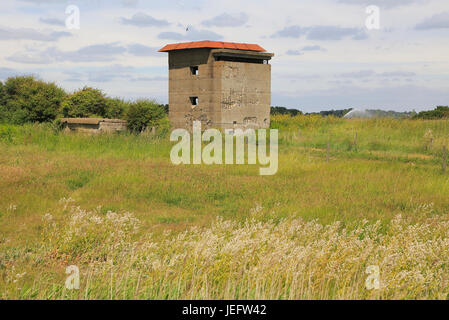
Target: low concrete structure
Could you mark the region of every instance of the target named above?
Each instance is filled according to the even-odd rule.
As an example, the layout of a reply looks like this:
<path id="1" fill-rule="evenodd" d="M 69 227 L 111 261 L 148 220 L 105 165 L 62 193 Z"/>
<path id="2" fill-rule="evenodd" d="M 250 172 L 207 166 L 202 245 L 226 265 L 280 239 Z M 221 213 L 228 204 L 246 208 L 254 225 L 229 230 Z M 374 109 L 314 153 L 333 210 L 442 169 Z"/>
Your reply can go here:
<path id="1" fill-rule="evenodd" d="M 208 41 L 195 42 L 167 45 L 159 51 L 169 53 L 169 118 L 173 128 L 183 128 L 191 130 L 193 121 L 201 121 L 203 130 L 211 127 L 223 129 L 268 128 L 270 124 L 271 84 L 271 66 L 269 62 L 274 55 L 257 45 Z"/>
<path id="2" fill-rule="evenodd" d="M 118 119 L 112 119 L 90 118 L 62 118 L 61 121 L 66 131 L 76 131 L 90 133 L 107 133 L 123 131 L 127 130 L 127 121 Z"/>

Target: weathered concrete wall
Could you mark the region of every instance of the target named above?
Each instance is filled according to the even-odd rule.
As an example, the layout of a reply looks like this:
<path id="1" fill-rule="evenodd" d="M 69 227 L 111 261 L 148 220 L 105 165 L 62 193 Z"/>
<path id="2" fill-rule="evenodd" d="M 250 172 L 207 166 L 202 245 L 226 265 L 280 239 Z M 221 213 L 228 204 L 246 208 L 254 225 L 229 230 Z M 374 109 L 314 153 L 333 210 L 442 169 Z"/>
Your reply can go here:
<path id="1" fill-rule="evenodd" d="M 122 120 L 114 119 L 86 119 L 69 118 L 63 119 L 64 131 L 75 131 L 94 134 L 99 133 L 109 133 L 123 131 L 127 130 L 127 122 Z"/>
<path id="2" fill-rule="evenodd" d="M 67 123 L 65 124 L 64 125 L 64 131 L 68 132 L 73 131 L 81 132 L 86 133 L 99 133 L 99 124 L 87 124 L 71 123 Z"/>
<path id="3" fill-rule="evenodd" d="M 210 54 L 210 49 L 196 49 L 192 50 L 186 50 L 169 52 L 169 117 L 172 124 L 175 128 L 192 128 L 192 122 L 195 120 L 201 120 L 204 127 L 210 126 L 214 123 L 220 121 L 220 112 L 213 100 L 213 94 L 219 90 L 219 83 L 220 79 L 214 76 L 214 65 L 212 59 L 214 59 Z M 190 67 L 198 66 L 198 75 L 192 75 Z M 198 105 L 192 106 L 190 97 L 198 97 Z"/>
<path id="4" fill-rule="evenodd" d="M 271 64 L 242 63 L 240 62 L 217 61 L 216 64 L 220 64 L 222 69 L 221 92 L 222 128 L 268 128 L 270 123 L 271 87 Z"/>
<path id="5" fill-rule="evenodd" d="M 99 127 L 99 131 L 102 132 L 114 132 L 125 131 L 127 128 L 127 123 L 125 122 L 100 122 Z"/>
<path id="6" fill-rule="evenodd" d="M 265 128 L 269 127 L 271 96 L 271 65 L 260 63 L 223 61 L 217 61 L 214 56 L 219 50 L 203 49 L 196 49 L 173 51 L 169 52 L 169 117 L 172 124 L 175 128 L 182 128 L 191 129 L 193 120 L 201 120 L 203 128 L 213 127 L 218 128 Z M 239 50 L 226 50 L 226 52 L 238 55 L 246 53 Z M 198 105 L 193 106 L 190 97 L 198 97 Z M 192 75 L 191 67 L 198 67 L 198 75 Z M 251 57 L 258 57 L 258 53 L 247 53 Z"/>

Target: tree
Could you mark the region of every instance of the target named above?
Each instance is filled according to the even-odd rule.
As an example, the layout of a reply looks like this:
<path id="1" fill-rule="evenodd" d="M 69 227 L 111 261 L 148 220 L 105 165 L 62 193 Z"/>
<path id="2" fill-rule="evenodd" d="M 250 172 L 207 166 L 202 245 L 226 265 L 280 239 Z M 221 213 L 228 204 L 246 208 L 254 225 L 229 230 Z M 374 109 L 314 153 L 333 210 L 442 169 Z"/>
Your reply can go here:
<path id="1" fill-rule="evenodd" d="M 66 95 L 65 91 L 54 84 L 35 79 L 33 76 L 18 76 L 9 78 L 2 87 L 0 97 L 4 106 L 1 113 L 1 117 L 5 120 L 11 123 L 22 124 L 26 122 L 44 122 L 54 120 L 58 115 L 62 102 Z"/>
<path id="2" fill-rule="evenodd" d="M 412 118 L 416 119 L 436 119 L 449 118 L 449 107 L 447 106 L 437 106 L 436 109 L 428 111 L 423 111 L 419 113 Z"/>
<path id="3" fill-rule="evenodd" d="M 84 88 L 68 96 L 62 104 L 62 114 L 66 117 L 106 117 L 108 108 L 108 101 L 106 97 L 102 91 L 98 89 L 88 87 L 84 87 Z"/>
<path id="4" fill-rule="evenodd" d="M 159 121 L 165 117 L 166 115 L 163 107 L 162 107 L 152 100 L 138 100 L 131 104 L 126 115 L 126 119 L 128 122 L 128 127 L 130 131 L 137 133 L 141 132 L 148 127 L 158 126 Z"/>
<path id="5" fill-rule="evenodd" d="M 0 81 L 0 106 L 3 106 L 5 103 L 5 97 L 4 86 L 2 81 Z"/>
<path id="6" fill-rule="evenodd" d="M 129 108 L 130 104 L 122 99 L 118 98 L 107 98 L 107 107 L 105 115 L 106 118 L 115 119 L 119 119 L 125 116 Z"/>
<path id="7" fill-rule="evenodd" d="M 6 116 L 7 115 L 6 113 L 5 100 L 4 87 L 3 83 L 0 80 L 0 123 L 6 121 L 7 121 Z"/>
<path id="8" fill-rule="evenodd" d="M 164 108 L 163 109 L 167 116 L 169 113 L 169 105 L 167 104 L 162 104 L 158 106 L 162 107 L 160 108 Z"/>
<path id="9" fill-rule="evenodd" d="M 271 107 L 271 114 L 274 115 L 280 114 L 281 115 L 286 115 L 295 116 L 303 114 L 300 110 L 294 109 L 288 109 L 284 107 L 278 106 L 274 106 L 276 107 Z"/>

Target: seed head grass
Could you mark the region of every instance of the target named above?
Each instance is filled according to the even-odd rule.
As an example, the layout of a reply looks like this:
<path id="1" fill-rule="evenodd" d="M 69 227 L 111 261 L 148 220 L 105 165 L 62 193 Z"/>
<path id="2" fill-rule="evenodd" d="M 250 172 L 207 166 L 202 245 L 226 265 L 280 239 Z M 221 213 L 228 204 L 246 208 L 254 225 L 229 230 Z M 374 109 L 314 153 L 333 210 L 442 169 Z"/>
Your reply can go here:
<path id="1" fill-rule="evenodd" d="M 259 166 L 243 165 L 172 165 L 169 155 L 172 144 L 167 137 L 129 134 L 103 135 L 64 134 L 44 125 L 0 126 L 0 299 L 448 299 L 449 176 L 442 171 L 442 148 L 449 145 L 449 121 L 376 119 L 364 120 L 301 116 L 295 117 L 273 116 L 272 127 L 279 129 L 279 170 L 275 176 L 259 176 Z M 66 289 L 66 267 L 76 265 L 80 271 L 80 290 Z M 367 285 L 378 267 L 379 289 L 367 289 Z"/>

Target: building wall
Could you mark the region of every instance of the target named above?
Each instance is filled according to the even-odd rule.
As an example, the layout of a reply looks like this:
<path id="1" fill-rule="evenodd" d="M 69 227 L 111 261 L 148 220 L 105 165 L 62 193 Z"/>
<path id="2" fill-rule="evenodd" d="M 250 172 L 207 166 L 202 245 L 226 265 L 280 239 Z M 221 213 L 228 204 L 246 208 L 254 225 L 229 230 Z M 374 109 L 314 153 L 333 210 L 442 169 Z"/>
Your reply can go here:
<path id="1" fill-rule="evenodd" d="M 223 61 L 218 61 L 214 63 L 221 65 L 220 69 L 222 70 L 221 79 L 221 101 L 220 101 L 222 113 L 221 122 L 222 120 L 221 128 L 268 128 L 270 123 L 271 87 L 271 64 L 266 64 L 246 63 Z"/>
<path id="2" fill-rule="evenodd" d="M 104 132 L 113 132 L 126 131 L 127 129 L 127 124 L 124 120 L 123 122 L 100 122 L 99 127 L 99 131 Z"/>
<path id="3" fill-rule="evenodd" d="M 214 69 L 213 58 L 210 53 L 211 49 L 197 49 L 189 50 L 173 51 L 169 53 L 169 117 L 174 128 L 192 128 L 192 122 L 195 120 L 201 120 L 204 128 L 220 121 L 220 112 L 213 100 L 214 92 L 218 92 L 220 79 L 214 76 Z M 198 105 L 193 107 L 189 97 L 198 97 Z M 192 66 L 198 66 L 198 75 L 192 75 L 190 68 Z"/>
<path id="4" fill-rule="evenodd" d="M 267 64 L 221 61 L 215 61 L 212 49 L 198 49 L 182 50 L 169 52 L 169 118 L 174 128 L 182 128 L 191 129 L 194 120 L 200 120 L 204 129 L 209 127 L 222 128 L 267 128 L 269 124 L 271 97 L 271 65 Z M 191 97 L 198 97 L 198 105 L 192 107 Z M 191 66 L 198 66 L 198 75 L 192 75 Z"/>
<path id="5" fill-rule="evenodd" d="M 75 131 L 87 133 L 98 133 L 99 131 L 99 124 L 86 124 L 70 123 L 66 123 L 64 126 L 64 130 L 68 132 L 69 131 Z"/>
<path id="6" fill-rule="evenodd" d="M 75 131 L 87 133 L 109 133 L 123 131 L 127 130 L 127 124 L 125 121 L 121 122 L 104 122 L 102 121 L 97 124 L 77 123 L 64 123 L 64 131 Z"/>

